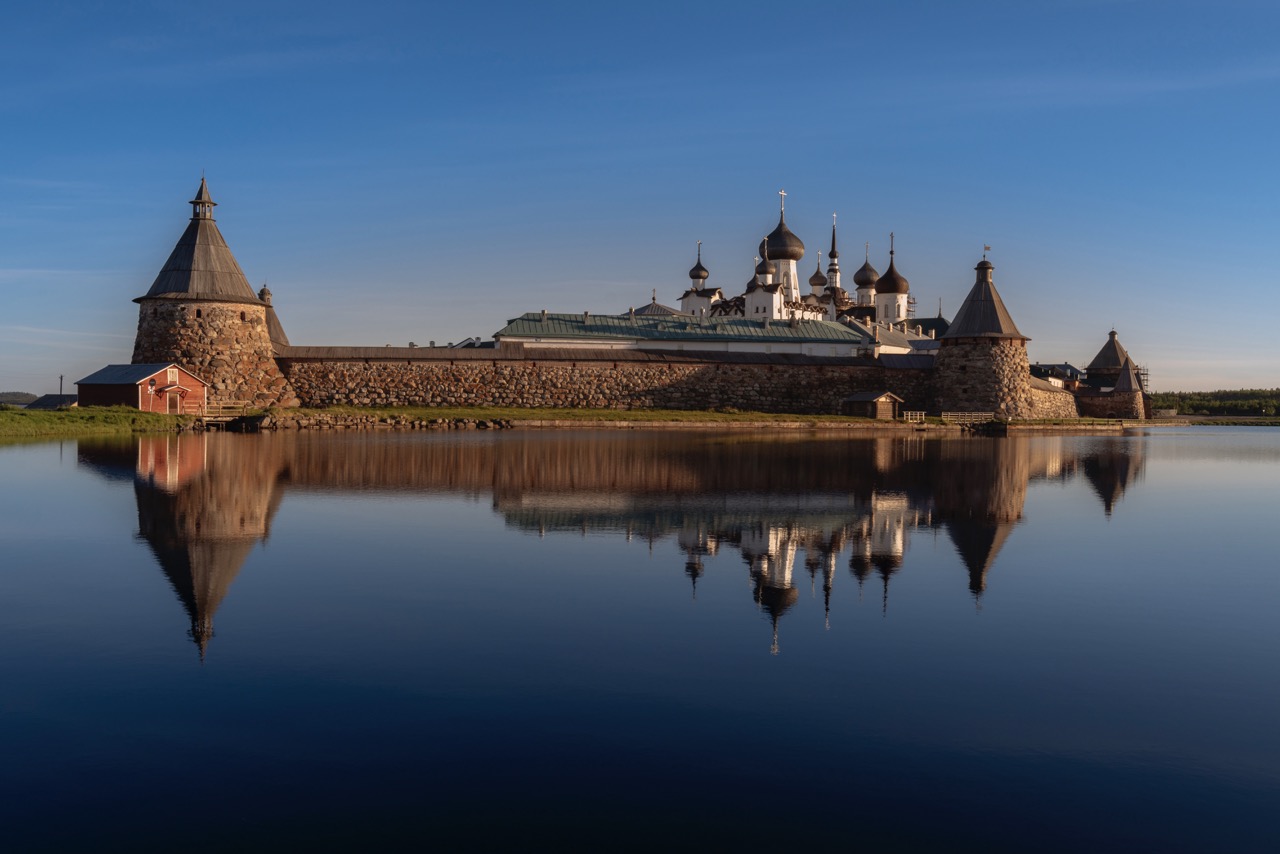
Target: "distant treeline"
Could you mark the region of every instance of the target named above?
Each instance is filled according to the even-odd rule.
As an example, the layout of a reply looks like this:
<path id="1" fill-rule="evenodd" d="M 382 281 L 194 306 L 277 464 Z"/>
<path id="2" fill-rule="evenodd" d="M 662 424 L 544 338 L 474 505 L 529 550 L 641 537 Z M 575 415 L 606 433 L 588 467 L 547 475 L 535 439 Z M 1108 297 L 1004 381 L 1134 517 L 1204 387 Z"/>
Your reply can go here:
<path id="1" fill-rule="evenodd" d="M 30 403 L 37 399 L 37 395 L 24 392 L 8 391 L 10 392 L 0 392 L 0 404 L 19 405 L 25 405 Z"/>
<path id="2" fill-rule="evenodd" d="M 1151 394 L 1155 409 L 1176 409 L 1180 415 L 1223 415 L 1244 416 L 1275 415 L 1280 409 L 1280 388 L 1270 389 L 1227 390 L 1208 392 L 1176 392 Z"/>

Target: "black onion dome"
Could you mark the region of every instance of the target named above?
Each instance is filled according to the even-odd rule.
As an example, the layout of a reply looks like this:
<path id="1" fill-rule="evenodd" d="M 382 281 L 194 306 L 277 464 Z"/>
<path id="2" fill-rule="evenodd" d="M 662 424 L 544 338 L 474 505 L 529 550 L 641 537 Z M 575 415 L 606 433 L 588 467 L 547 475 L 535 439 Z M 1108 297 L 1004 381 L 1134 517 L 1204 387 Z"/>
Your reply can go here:
<path id="1" fill-rule="evenodd" d="M 860 287 L 875 287 L 880 277 L 878 272 L 868 260 L 862 266 L 853 276 L 853 280 L 856 285 Z"/>
<path id="2" fill-rule="evenodd" d="M 878 279 L 875 286 L 877 294 L 905 294 L 909 292 L 909 281 L 897 271 L 894 260 L 891 255 L 890 264 L 884 275 Z"/>
<path id="3" fill-rule="evenodd" d="M 760 275 L 777 275 L 777 265 L 766 258 L 762 258 L 756 267 L 755 272 Z"/>
<path id="4" fill-rule="evenodd" d="M 709 272 L 703 265 L 701 261 L 701 241 L 698 241 L 697 257 L 695 265 L 689 270 L 689 276 L 691 280 L 700 281 L 708 280 Z"/>
<path id="5" fill-rule="evenodd" d="M 785 222 L 785 214 L 780 216 L 779 224 L 765 239 L 761 244 L 761 254 L 766 255 L 765 249 L 767 244 L 767 256 L 772 260 L 785 260 L 800 261 L 804 255 L 804 244 L 787 226 Z"/>
<path id="6" fill-rule="evenodd" d="M 828 279 L 822 272 L 819 265 L 819 267 L 809 279 L 810 286 L 817 288 L 825 287 L 828 283 Z"/>

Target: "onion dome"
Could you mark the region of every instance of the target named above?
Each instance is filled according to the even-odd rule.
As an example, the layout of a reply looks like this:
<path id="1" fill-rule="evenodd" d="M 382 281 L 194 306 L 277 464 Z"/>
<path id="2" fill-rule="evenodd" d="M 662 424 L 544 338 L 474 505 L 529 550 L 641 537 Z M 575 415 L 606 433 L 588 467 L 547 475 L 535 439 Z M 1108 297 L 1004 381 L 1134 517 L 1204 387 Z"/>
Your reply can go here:
<path id="1" fill-rule="evenodd" d="M 766 258 L 762 258 L 757 265 L 755 269 L 756 274 L 761 275 L 777 275 L 777 265 Z"/>
<path id="2" fill-rule="evenodd" d="M 859 287 L 864 288 L 872 288 L 876 286 L 880 277 L 878 272 L 871 263 L 867 260 L 858 271 L 854 272 L 853 279 L 854 283 Z"/>
<path id="3" fill-rule="evenodd" d="M 814 274 L 808 280 L 811 287 L 816 288 L 824 288 L 828 285 L 828 280 L 821 270 L 820 263 Z"/>
<path id="4" fill-rule="evenodd" d="M 700 254 L 701 241 L 698 241 L 698 247 L 697 260 L 694 266 L 689 270 L 689 279 L 696 281 L 706 281 L 709 277 L 709 271 L 703 265 L 701 261 Z"/>
<path id="5" fill-rule="evenodd" d="M 863 265 L 853 276 L 853 282 L 860 288 L 875 288 L 880 277 L 879 273 L 869 261 L 869 242 L 866 246 L 866 257 Z"/>
<path id="6" fill-rule="evenodd" d="M 787 226 L 785 222 L 785 214 L 781 214 L 778 226 L 765 238 L 761 245 L 761 255 L 765 254 L 764 248 L 767 243 L 769 257 L 774 260 L 787 260 L 798 261 L 804 257 L 804 244 Z"/>
<path id="7" fill-rule="evenodd" d="M 876 281 L 876 294 L 905 294 L 909 292 L 909 281 L 896 270 L 894 258 L 895 252 L 893 248 L 893 237 L 891 233 L 891 245 L 889 266 L 884 275 Z"/>
<path id="8" fill-rule="evenodd" d="M 893 258 L 891 257 L 890 264 L 884 275 L 877 280 L 875 285 L 877 294 L 905 294 L 909 292 L 909 281 L 897 271 Z"/>

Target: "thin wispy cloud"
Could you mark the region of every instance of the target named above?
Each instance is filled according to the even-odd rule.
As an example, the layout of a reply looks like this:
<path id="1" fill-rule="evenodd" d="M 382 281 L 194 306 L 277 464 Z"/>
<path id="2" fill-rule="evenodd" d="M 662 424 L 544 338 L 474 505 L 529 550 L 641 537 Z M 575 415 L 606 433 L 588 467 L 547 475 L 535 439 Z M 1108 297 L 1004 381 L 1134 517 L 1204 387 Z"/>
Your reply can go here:
<path id="1" fill-rule="evenodd" d="M 0 334 L 12 333 L 17 334 L 29 334 L 47 337 L 52 336 L 61 336 L 73 338 L 108 339 L 120 339 L 133 340 L 134 334 L 114 333 L 45 327 L 0 324 Z"/>
<path id="2" fill-rule="evenodd" d="M 187 88 L 194 75 L 207 84 L 214 81 L 273 75 L 288 71 L 350 63 L 381 61 L 385 57 L 375 46 L 353 42 L 323 46 L 250 51 L 213 57 L 197 57 L 189 61 L 156 63 L 142 62 L 99 69 L 92 74 L 71 71 L 37 81 L 25 80 L 0 89 L 0 108 L 11 108 L 23 103 L 38 103 L 54 97 L 86 92 L 107 90 L 111 92 Z"/>

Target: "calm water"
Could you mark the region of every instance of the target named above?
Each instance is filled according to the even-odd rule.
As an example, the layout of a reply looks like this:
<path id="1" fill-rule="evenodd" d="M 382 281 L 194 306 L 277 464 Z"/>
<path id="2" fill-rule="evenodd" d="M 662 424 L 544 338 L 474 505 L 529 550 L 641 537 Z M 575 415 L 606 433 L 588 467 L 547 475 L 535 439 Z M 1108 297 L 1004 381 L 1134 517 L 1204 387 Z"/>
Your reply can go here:
<path id="1" fill-rule="evenodd" d="M 8 850 L 201 850 L 411 848 L 742 849 L 1280 851 L 1280 636 L 1280 430 L 1170 430 L 1120 437 L 943 440 L 656 432 L 217 435 L 0 447 L 0 832 Z"/>

